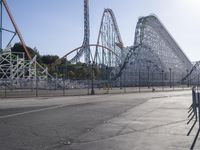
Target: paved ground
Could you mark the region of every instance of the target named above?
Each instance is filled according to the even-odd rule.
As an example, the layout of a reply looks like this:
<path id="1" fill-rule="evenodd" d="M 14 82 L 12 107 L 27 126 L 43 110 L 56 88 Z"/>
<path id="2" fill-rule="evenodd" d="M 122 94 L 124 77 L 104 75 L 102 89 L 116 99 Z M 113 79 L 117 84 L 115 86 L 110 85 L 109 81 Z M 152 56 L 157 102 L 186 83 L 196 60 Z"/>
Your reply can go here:
<path id="1" fill-rule="evenodd" d="M 187 109 L 191 103 L 191 91 L 178 91 L 174 92 L 136 93 L 132 94 L 91 96 L 73 97 L 45 98 L 19 99 L 0 99 L 0 149 L 5 150 L 90 150 L 159 150 L 164 149 L 177 150 L 189 149 L 197 131 L 195 127 L 190 136 L 186 136 L 190 126 L 186 126 L 187 118 Z M 200 149 L 200 142 L 197 141 L 196 148 Z"/>

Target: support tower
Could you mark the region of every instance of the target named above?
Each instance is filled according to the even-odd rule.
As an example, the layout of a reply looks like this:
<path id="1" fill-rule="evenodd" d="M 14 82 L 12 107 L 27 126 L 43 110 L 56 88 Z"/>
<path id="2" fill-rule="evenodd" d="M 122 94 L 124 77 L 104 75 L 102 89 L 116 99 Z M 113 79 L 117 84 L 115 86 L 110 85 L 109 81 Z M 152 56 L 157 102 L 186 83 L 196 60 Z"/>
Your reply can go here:
<path id="1" fill-rule="evenodd" d="M 84 36 L 83 45 L 84 49 L 85 63 L 87 63 L 87 65 L 90 61 L 90 53 L 91 53 L 89 45 L 90 41 L 90 32 L 89 17 L 89 0 L 84 0 Z"/>

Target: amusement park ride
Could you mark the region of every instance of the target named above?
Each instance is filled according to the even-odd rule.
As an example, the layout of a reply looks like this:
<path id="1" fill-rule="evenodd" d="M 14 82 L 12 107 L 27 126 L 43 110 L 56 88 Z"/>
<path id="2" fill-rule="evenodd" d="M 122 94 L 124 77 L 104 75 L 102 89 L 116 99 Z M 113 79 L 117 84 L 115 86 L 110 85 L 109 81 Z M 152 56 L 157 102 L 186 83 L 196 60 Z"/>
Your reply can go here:
<path id="1" fill-rule="evenodd" d="M 49 74 L 48 75 L 48 70 L 47 68 L 43 68 L 36 60 L 37 56 L 31 56 L 31 55 L 26 45 L 18 27 L 5 0 L 1 0 L 0 3 L 0 47 L 2 51 L 0 54 L 0 84 L 6 84 L 4 83 L 15 85 L 21 84 L 19 85 L 26 84 L 30 80 L 36 79 L 38 78 L 43 79 L 47 79 Z M 11 51 L 11 46 L 10 46 L 16 35 L 19 39 L 21 44 L 24 50 L 24 52 L 16 52 L 16 53 Z M 14 29 L 14 31 L 12 31 L 3 27 L 3 10 L 4 8 L 11 22 Z M 3 46 L 3 41 L 2 37 L 3 31 L 6 32 L 13 34 L 13 35 L 9 42 L 7 43 L 5 49 Z"/>
<path id="2" fill-rule="evenodd" d="M 83 60 L 83 63 L 101 68 L 105 67 L 110 69 L 109 74 L 109 80 L 119 82 L 119 79 L 124 75 L 128 83 L 132 85 L 140 80 L 140 85 L 148 85 L 150 80 L 154 81 L 156 86 L 164 82 L 166 83 L 171 82 L 172 74 L 177 74 L 172 78 L 177 83 L 184 83 L 189 77 L 193 75 L 193 81 L 196 82 L 196 75 L 198 75 L 198 69 L 199 63 L 193 67 L 191 63 L 170 34 L 156 16 L 154 15 L 139 18 L 135 32 L 135 40 L 133 46 L 125 47 L 122 40 L 114 13 L 111 9 L 105 9 L 102 17 L 98 35 L 97 44 L 90 44 L 90 34 L 89 11 L 89 0 L 84 0 L 84 38 L 83 43 L 80 47 L 73 50 L 61 57 L 71 63 L 76 63 Z M 5 0 L 0 0 L 0 47 L 2 51 L 0 54 L 0 86 L 6 83 L 7 85 L 24 86 L 28 85 L 30 80 L 32 85 L 32 81 L 42 80 L 43 82 L 48 80 L 48 78 L 53 78 L 48 72 L 48 68 L 42 67 L 37 61 L 37 56 L 32 56 L 27 48 L 22 36 L 17 25 Z M 10 45 L 16 35 L 17 36 L 24 49 L 24 53 L 15 53 L 11 51 Z M 2 23 L 3 19 L 2 14 L 4 7 L 14 28 L 14 31 L 4 28 Z M 8 32 L 13 34 L 13 36 L 6 46 L 7 47 L 3 48 L 2 39 L 2 31 Z M 94 94 L 93 87 L 91 93 Z M 27 56 L 28 60 L 24 57 Z M 45 82 L 43 85 L 46 86 Z"/>

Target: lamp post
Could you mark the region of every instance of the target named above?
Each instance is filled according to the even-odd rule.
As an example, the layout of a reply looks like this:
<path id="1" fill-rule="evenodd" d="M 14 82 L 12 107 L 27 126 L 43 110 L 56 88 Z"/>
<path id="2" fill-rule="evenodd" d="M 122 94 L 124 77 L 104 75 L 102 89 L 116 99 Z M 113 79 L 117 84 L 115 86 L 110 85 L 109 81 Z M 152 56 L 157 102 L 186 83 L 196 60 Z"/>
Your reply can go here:
<path id="1" fill-rule="evenodd" d="M 120 89 L 122 89 L 122 73 L 120 76 Z M 120 67 L 121 69 L 121 65 L 120 63 Z"/>
<path id="2" fill-rule="evenodd" d="M 123 80 L 124 84 L 123 82 L 124 86 L 124 93 L 126 93 L 126 85 L 125 81 L 126 75 L 125 77 L 126 71 L 126 66 L 124 69 Z"/>
<path id="3" fill-rule="evenodd" d="M 148 76 L 148 88 L 150 88 L 150 81 L 149 83 L 150 79 L 150 73 L 149 75 L 150 71 L 149 73 L 150 68 L 151 67 L 147 66 Z"/>
<path id="4" fill-rule="evenodd" d="M 106 67 L 106 75 L 107 83 L 106 81 L 107 94 L 109 93 L 109 69 L 107 65 Z"/>
<path id="5" fill-rule="evenodd" d="M 171 87 L 171 68 L 169 68 L 170 74 L 170 89 Z"/>
<path id="6" fill-rule="evenodd" d="M 187 87 L 189 87 L 189 77 L 187 77 Z M 188 69 L 186 70 L 187 74 L 189 74 L 189 70 Z"/>
<path id="7" fill-rule="evenodd" d="M 163 74 L 164 76 L 164 71 L 162 69 L 162 91 L 164 91 L 164 86 L 163 83 L 164 85 L 163 79 L 164 81 Z"/>
<path id="8" fill-rule="evenodd" d="M 140 87 L 141 89 L 141 73 L 139 68 L 139 94 L 141 91 Z"/>
<path id="9" fill-rule="evenodd" d="M 93 60 L 92 65 L 92 69 L 91 67 L 92 71 L 91 84 L 91 95 L 94 95 L 95 94 L 94 87 L 94 64 L 95 62 Z"/>
<path id="10" fill-rule="evenodd" d="M 65 79 L 66 81 L 68 77 L 67 73 L 68 69 L 67 68 L 68 66 L 67 65 L 68 61 L 66 57 L 66 65 L 65 69 L 66 67 L 65 72 Z"/>
<path id="11" fill-rule="evenodd" d="M 88 95 L 90 94 L 90 90 L 89 92 L 90 88 L 89 86 L 89 82 L 90 78 L 89 80 L 90 76 L 90 61 L 88 65 L 87 63 L 87 72 L 88 70 L 87 77 L 87 87 Z"/>

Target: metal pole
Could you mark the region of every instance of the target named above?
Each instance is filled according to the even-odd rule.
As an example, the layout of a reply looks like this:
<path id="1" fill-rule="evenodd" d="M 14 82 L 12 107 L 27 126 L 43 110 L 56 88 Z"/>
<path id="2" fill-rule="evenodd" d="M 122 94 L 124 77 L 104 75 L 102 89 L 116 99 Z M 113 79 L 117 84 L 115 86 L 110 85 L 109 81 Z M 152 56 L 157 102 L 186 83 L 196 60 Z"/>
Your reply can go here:
<path id="1" fill-rule="evenodd" d="M 123 83 L 124 81 L 124 93 L 126 93 L 126 87 L 125 80 L 126 68 L 124 70 L 123 81 L 124 79 Z"/>
<path id="2" fill-rule="evenodd" d="M 65 75 L 65 80 L 69 79 L 68 78 L 68 74 L 67 76 L 68 69 L 67 68 L 68 66 L 67 65 L 68 61 L 66 56 L 66 62 Z"/>
<path id="3" fill-rule="evenodd" d="M 187 77 L 187 87 L 189 87 L 189 77 Z M 189 71 L 189 70 L 187 69 L 186 71 L 188 75 Z"/>
<path id="4" fill-rule="evenodd" d="M 56 78 L 55 81 L 55 90 L 57 90 L 57 73 L 55 73 Z"/>
<path id="5" fill-rule="evenodd" d="M 198 75 L 198 88 L 199 86 L 199 73 Z"/>
<path id="6" fill-rule="evenodd" d="M 162 91 L 164 91 L 164 86 L 163 83 L 164 85 L 163 79 L 164 81 L 163 75 L 164 71 L 162 69 Z"/>
<path id="7" fill-rule="evenodd" d="M 174 70 L 173 72 L 173 92 L 174 90 Z"/>
<path id="8" fill-rule="evenodd" d="M 92 75 L 91 82 L 92 82 L 91 89 L 91 95 L 94 95 L 95 94 L 94 87 L 94 62 L 92 62 L 92 69 L 91 67 L 92 71 Z"/>
<path id="9" fill-rule="evenodd" d="M 63 96 L 65 96 L 65 79 L 63 77 Z"/>
<path id="10" fill-rule="evenodd" d="M 89 90 L 91 89 L 89 87 L 90 83 L 89 85 L 90 72 L 90 61 L 88 65 L 87 63 L 87 71 L 88 69 L 87 79 L 88 91 L 88 96 L 90 94 Z"/>
<path id="11" fill-rule="evenodd" d="M 199 129 L 197 130 L 200 130 L 200 95 L 199 91 L 197 91 L 198 93 L 198 109 L 199 121 Z"/>
<path id="12" fill-rule="evenodd" d="M 154 77 L 154 72 L 152 72 L 152 83 L 151 81 L 152 87 L 152 92 L 154 92 L 154 87 L 153 83 Z"/>
<path id="13" fill-rule="evenodd" d="M 120 76 L 120 89 L 122 89 L 122 76 Z"/>
<path id="14" fill-rule="evenodd" d="M 5 97 L 7 97 L 7 82 L 5 82 Z"/>
<path id="15" fill-rule="evenodd" d="M 150 88 L 150 75 L 149 72 L 150 74 L 149 69 L 150 69 L 148 65 L 147 67 L 148 73 L 148 88 Z"/>
<path id="16" fill-rule="evenodd" d="M 171 68 L 169 68 L 170 74 L 170 89 L 172 87 L 171 84 Z"/>
<path id="17" fill-rule="evenodd" d="M 108 67 L 107 65 L 106 70 L 106 76 L 107 82 L 106 83 L 107 95 L 109 92 L 109 84 L 108 86 L 109 82 L 108 84 L 109 80 L 108 77 L 109 79 Z"/>
<path id="18" fill-rule="evenodd" d="M 38 78 L 36 76 L 35 80 L 36 78 L 36 97 L 38 97 Z"/>
<path id="19" fill-rule="evenodd" d="M 140 79 L 141 81 L 140 76 L 140 69 L 139 72 L 139 94 L 141 89 L 140 88 Z"/>

